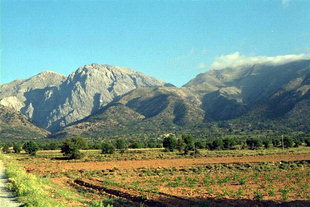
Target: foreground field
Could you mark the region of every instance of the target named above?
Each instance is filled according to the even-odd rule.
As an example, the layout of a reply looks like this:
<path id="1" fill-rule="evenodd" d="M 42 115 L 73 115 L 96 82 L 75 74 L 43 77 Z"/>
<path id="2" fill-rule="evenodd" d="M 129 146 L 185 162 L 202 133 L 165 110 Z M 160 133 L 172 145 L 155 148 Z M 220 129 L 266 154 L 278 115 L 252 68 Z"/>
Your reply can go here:
<path id="1" fill-rule="evenodd" d="M 310 153 L 308 148 L 302 147 L 297 149 L 283 150 L 274 149 L 261 151 L 246 150 L 242 151 L 203 151 L 196 157 L 185 157 L 174 152 L 170 153 L 162 152 L 162 149 L 152 149 L 129 151 L 123 154 L 102 155 L 96 150 L 83 151 L 86 155 L 81 161 L 63 160 L 59 151 L 45 151 L 39 152 L 37 157 L 29 157 L 23 154 L 13 156 L 30 173 L 49 178 L 59 189 L 65 189 L 76 196 L 75 200 L 58 197 L 59 202 L 63 202 L 68 206 L 100 206 L 110 204 L 114 206 L 238 206 L 277 206 L 281 204 L 285 206 L 310 206 L 310 192 L 309 186 L 310 178 Z M 55 193 L 51 191 L 51 198 Z"/>

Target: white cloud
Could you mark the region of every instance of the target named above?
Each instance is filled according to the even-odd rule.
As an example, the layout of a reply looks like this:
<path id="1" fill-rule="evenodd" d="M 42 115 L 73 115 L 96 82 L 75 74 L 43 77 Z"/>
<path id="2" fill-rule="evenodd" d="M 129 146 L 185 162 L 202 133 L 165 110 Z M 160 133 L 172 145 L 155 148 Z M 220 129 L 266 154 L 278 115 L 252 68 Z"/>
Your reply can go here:
<path id="1" fill-rule="evenodd" d="M 280 56 L 269 57 L 263 56 L 248 56 L 242 55 L 238 52 L 237 52 L 230 54 L 217 57 L 210 67 L 213 69 L 221 69 L 229 67 L 237 67 L 250 65 L 259 64 L 278 65 L 283 64 L 294 61 L 310 59 L 310 55 L 308 54 L 301 54 L 293 55 L 295 54 Z"/>
<path id="2" fill-rule="evenodd" d="M 201 63 L 196 66 L 198 69 L 203 69 L 207 68 L 207 65 L 203 63 Z"/>

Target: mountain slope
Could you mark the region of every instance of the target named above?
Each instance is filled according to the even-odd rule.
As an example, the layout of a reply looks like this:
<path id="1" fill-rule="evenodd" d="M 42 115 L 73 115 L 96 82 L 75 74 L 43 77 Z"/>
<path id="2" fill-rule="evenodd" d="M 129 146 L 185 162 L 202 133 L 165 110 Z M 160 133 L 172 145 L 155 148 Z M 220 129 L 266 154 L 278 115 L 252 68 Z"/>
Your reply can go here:
<path id="1" fill-rule="evenodd" d="M 100 136 L 111 136 L 137 134 L 157 134 L 169 132 L 190 132 L 208 129 L 212 124 L 227 120 L 227 126 L 233 126 L 240 122 L 244 126 L 249 125 L 259 130 L 263 122 L 265 127 L 270 127 L 275 130 L 280 129 L 290 130 L 290 128 L 304 131 L 309 129 L 309 91 L 310 61 L 299 61 L 277 66 L 265 65 L 258 65 L 214 71 L 210 71 L 200 75 L 181 88 L 173 88 L 161 87 L 148 89 L 144 88 L 136 89 L 118 98 L 95 114 L 61 130 L 56 136 L 65 136 L 80 135 L 93 137 Z"/>
<path id="2" fill-rule="evenodd" d="M 10 108 L 0 105 L 0 135 L 1 139 L 31 139 L 42 138 L 49 135 L 49 132 L 36 126 L 24 115 Z"/>
<path id="3" fill-rule="evenodd" d="M 60 128 L 66 126 L 71 123 L 84 118 L 95 112 L 112 101 L 117 97 L 139 87 L 147 87 L 164 86 L 166 83 L 138 72 L 129 69 L 116 66 L 93 64 L 81 67 L 66 78 L 55 75 L 45 77 L 43 82 L 42 73 L 26 81 L 17 81 L 7 84 L 1 86 L 1 91 L 6 88 L 0 97 L 0 104 L 13 107 L 20 111 L 36 122 L 42 127 L 52 131 L 56 131 Z M 10 88 L 16 89 L 13 93 L 9 93 Z M 16 106 L 15 108 L 12 103 Z"/>
<path id="4" fill-rule="evenodd" d="M 263 104 L 275 102 L 275 97 L 289 90 L 290 90 L 291 95 L 287 94 L 288 99 L 292 98 L 293 94 L 299 94 L 298 90 L 305 94 L 309 91 L 309 83 L 306 81 L 301 81 L 310 75 L 310 60 L 303 60 L 280 65 L 256 65 L 218 70 L 214 70 L 201 74 L 183 86 L 201 95 L 202 107 L 210 117 L 210 120 L 226 120 L 238 117 L 246 113 L 254 107 Z M 287 113 L 290 109 L 287 107 L 283 114 Z M 292 99 L 293 104 L 300 99 Z M 294 86 L 299 84 L 299 89 Z M 275 104 L 273 108 L 278 108 Z"/>
<path id="5" fill-rule="evenodd" d="M 23 81 L 17 81 L 1 86 L 0 97 L 0 103 L 17 108 L 41 126 L 55 132 L 53 137 L 76 136 L 104 137 L 109 136 L 134 136 L 146 134 L 159 134 L 173 132 L 190 133 L 196 131 L 204 131 L 204 133 L 210 129 L 217 133 L 222 124 L 225 128 L 225 134 L 230 126 L 241 127 L 247 131 L 252 127 L 260 130 L 269 128 L 275 130 L 293 130 L 309 131 L 310 91 L 310 60 L 301 60 L 280 65 L 262 64 L 250 65 L 209 71 L 199 75 L 181 88 L 177 88 L 148 76 L 128 69 L 115 66 L 94 64 L 83 66 L 66 78 L 62 76 L 47 72 Z M 37 85 L 31 80 L 39 81 Z"/>
<path id="6" fill-rule="evenodd" d="M 21 112 L 23 106 L 24 108 L 28 99 L 29 98 L 24 95 L 30 91 L 37 90 L 45 91 L 52 87 L 56 87 L 60 85 L 66 78 L 65 76 L 51 71 L 44 71 L 35 76 L 32 77 L 25 80 L 16 80 L 12 82 L 6 84 L 0 85 L 0 105 L 7 106 Z"/>
<path id="7" fill-rule="evenodd" d="M 97 113 L 72 125 L 65 128 L 53 136 L 58 137 L 80 135 L 94 137 L 107 136 L 113 136 L 139 134 L 159 134 L 165 132 L 177 131 L 194 128 L 197 122 L 202 123 L 204 117 L 202 109 L 199 106 L 200 101 L 196 96 L 185 89 L 172 88 L 168 87 L 160 87 L 158 88 L 140 88 L 132 91 L 126 94 L 105 107 Z"/>

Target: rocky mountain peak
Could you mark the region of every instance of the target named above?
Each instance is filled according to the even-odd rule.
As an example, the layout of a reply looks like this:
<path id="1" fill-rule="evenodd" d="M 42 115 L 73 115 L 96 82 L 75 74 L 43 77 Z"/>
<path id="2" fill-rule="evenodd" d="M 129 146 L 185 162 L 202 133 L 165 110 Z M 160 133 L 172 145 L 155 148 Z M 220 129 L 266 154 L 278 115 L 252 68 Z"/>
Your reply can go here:
<path id="1" fill-rule="evenodd" d="M 79 68 L 67 77 L 52 71 L 45 71 L 24 81 L 9 83 L 7 93 L 0 94 L 0 104 L 12 107 L 22 112 L 36 122 L 42 127 L 54 131 L 71 123 L 90 115 L 112 101 L 116 98 L 137 88 L 163 86 L 167 83 L 130 69 L 117 66 L 98 64 L 94 63 L 89 65 L 85 65 Z M 18 88 L 17 92 L 13 93 L 11 88 Z"/>

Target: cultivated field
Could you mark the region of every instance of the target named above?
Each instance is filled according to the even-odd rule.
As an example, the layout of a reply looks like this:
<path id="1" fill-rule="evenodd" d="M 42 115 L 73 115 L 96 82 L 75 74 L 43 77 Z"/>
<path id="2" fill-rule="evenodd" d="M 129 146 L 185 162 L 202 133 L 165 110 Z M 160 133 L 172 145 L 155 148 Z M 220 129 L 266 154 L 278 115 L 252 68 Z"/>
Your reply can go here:
<path id="1" fill-rule="evenodd" d="M 51 198 L 55 199 L 67 206 L 105 206 L 109 204 L 116 206 L 277 206 L 283 202 L 286 206 L 310 206 L 310 147 L 300 147 L 283 150 L 279 149 L 257 150 L 236 150 L 214 151 L 202 150 L 199 155 L 191 156 L 186 156 L 173 152 L 163 152 L 163 149 L 151 149 L 129 150 L 122 154 L 117 152 L 111 155 L 102 155 L 99 150 L 92 150 L 82 151 L 86 155 L 80 160 L 65 160 L 59 151 L 40 151 L 35 158 L 24 154 L 12 155 L 27 171 L 41 177 L 48 177 L 51 181 L 51 188 L 47 187 L 50 193 Z M 57 188 L 68 192 L 61 194 L 57 194 Z"/>

